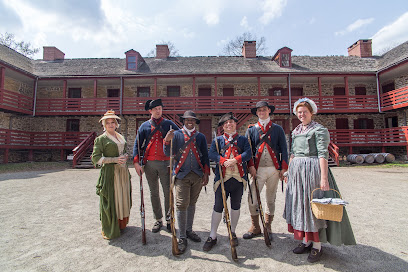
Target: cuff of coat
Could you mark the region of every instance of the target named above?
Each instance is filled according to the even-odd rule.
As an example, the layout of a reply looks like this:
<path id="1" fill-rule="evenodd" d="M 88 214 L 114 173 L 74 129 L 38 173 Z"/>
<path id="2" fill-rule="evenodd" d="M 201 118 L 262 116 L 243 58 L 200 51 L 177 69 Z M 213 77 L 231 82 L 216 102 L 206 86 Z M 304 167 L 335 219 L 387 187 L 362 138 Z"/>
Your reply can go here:
<path id="1" fill-rule="evenodd" d="M 282 170 L 287 170 L 288 168 L 288 166 L 286 162 L 284 161 L 282 161 L 281 166 Z"/>
<path id="2" fill-rule="evenodd" d="M 171 142 L 169 141 L 165 141 L 167 140 L 163 139 L 163 144 L 167 146 L 170 145 Z"/>
<path id="3" fill-rule="evenodd" d="M 204 173 L 208 175 L 210 175 L 210 169 L 208 165 L 205 165 L 204 169 Z"/>
<path id="4" fill-rule="evenodd" d="M 136 155 L 133 160 L 133 165 L 135 163 L 139 163 L 140 165 L 139 160 L 139 155 Z"/>
<path id="5" fill-rule="evenodd" d="M 248 162 L 248 164 L 247 162 L 248 167 L 255 166 L 253 159 L 251 158 Z"/>
<path id="6" fill-rule="evenodd" d="M 220 157 L 219 162 L 222 166 L 226 160 L 227 159 L 221 156 Z"/>
<path id="7" fill-rule="evenodd" d="M 237 163 L 242 163 L 242 155 L 240 155 L 234 158 L 235 159 L 237 160 Z"/>

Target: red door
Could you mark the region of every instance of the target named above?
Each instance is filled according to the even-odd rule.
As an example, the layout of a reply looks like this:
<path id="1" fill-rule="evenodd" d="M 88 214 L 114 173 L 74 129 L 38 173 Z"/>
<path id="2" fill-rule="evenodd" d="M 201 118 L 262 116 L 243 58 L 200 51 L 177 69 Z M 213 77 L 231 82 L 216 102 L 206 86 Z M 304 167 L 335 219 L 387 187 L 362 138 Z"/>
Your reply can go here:
<path id="1" fill-rule="evenodd" d="M 199 132 L 203 133 L 205 135 L 207 142 L 207 144 L 211 144 L 212 140 L 212 127 L 211 120 L 209 119 L 201 119 L 200 121 L 199 128 Z"/>

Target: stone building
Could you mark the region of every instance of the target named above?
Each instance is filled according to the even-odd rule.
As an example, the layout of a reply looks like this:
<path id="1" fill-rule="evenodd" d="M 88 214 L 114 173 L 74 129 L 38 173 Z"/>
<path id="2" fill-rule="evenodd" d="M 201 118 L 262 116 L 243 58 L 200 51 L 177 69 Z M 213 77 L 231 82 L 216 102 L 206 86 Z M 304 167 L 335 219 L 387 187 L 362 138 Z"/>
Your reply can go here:
<path id="1" fill-rule="evenodd" d="M 289 47 L 280 48 L 273 57 L 257 56 L 255 41 L 245 41 L 242 48 L 242 56 L 170 57 L 167 45 L 156 45 L 156 57 L 144 58 L 136 51 L 132 49 L 124 53 L 124 58 L 65 59 L 65 54 L 57 48 L 49 46 L 43 48 L 43 60 L 32 60 L 5 46 L 0 45 L 0 162 L 10 162 L 52 160 L 65 160 L 74 148 L 80 153 L 92 147 L 92 139 L 103 131 L 98 121 L 101 115 L 111 108 L 122 117 L 120 132 L 128 139 L 130 155 L 138 126 L 150 117 L 144 109 L 145 101 L 150 98 L 162 98 L 164 105 L 164 116 L 178 123 L 178 115 L 189 109 L 193 109 L 201 120 L 199 130 L 205 134 L 210 142 L 220 115 L 230 111 L 235 113 L 239 120 L 239 131 L 243 134 L 249 124 L 257 120 L 249 112 L 258 100 L 266 100 L 277 107 L 272 120 L 284 128 L 289 141 L 291 130 L 300 123 L 291 112 L 294 102 L 301 97 L 309 97 L 315 101 L 319 109 L 315 119 L 330 130 L 332 143 L 330 149 L 332 158 L 353 153 L 389 152 L 406 159 L 408 150 L 407 140 L 408 134 L 407 118 L 408 104 L 408 42 L 403 43 L 381 56 L 372 56 L 371 40 L 359 40 L 348 48 L 349 56 L 295 56 Z"/>

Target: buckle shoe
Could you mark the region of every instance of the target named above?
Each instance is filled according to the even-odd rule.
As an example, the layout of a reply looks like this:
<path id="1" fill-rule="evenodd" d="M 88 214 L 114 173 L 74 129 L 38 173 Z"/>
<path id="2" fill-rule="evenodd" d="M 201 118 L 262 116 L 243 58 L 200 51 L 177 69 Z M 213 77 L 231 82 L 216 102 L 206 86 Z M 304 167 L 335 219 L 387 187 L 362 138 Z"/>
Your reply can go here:
<path id="1" fill-rule="evenodd" d="M 310 253 L 309 254 L 308 259 L 307 257 L 308 262 L 313 263 L 319 261 L 322 255 L 322 249 L 319 251 L 318 249 L 312 248 Z"/>
<path id="2" fill-rule="evenodd" d="M 309 247 L 308 245 L 307 247 L 304 243 L 300 243 L 294 250 L 293 248 L 293 253 L 298 254 L 302 254 L 306 252 L 310 252 L 312 248 L 313 243 L 310 243 Z"/>
<path id="3" fill-rule="evenodd" d="M 212 237 L 208 237 L 208 238 L 204 244 L 203 249 L 203 251 L 209 251 L 211 250 L 213 246 L 215 246 L 217 242 L 217 238 L 215 239 L 210 238 Z"/>
<path id="4" fill-rule="evenodd" d="M 156 221 L 154 224 L 153 229 L 152 227 L 152 232 L 155 233 L 159 232 L 161 229 L 161 228 L 163 225 L 162 221 Z"/>
<path id="5" fill-rule="evenodd" d="M 187 238 L 188 238 L 194 242 L 201 242 L 201 238 L 193 231 L 186 231 L 186 234 Z"/>

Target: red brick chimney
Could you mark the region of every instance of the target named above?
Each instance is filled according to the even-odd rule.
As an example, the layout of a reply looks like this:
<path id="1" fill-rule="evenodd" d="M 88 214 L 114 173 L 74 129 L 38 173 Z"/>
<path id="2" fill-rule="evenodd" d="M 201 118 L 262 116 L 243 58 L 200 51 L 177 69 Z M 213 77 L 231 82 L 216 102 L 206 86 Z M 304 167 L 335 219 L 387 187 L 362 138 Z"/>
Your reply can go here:
<path id="1" fill-rule="evenodd" d="M 351 56 L 357 56 L 362 58 L 367 57 L 372 57 L 372 39 L 362 40 L 363 39 L 359 40 L 349 47 L 348 48 L 348 55 Z"/>
<path id="2" fill-rule="evenodd" d="M 244 41 L 244 43 L 242 49 L 242 54 L 244 57 L 245 58 L 256 58 L 256 41 Z"/>
<path id="3" fill-rule="evenodd" d="M 159 45 L 156 45 L 156 59 L 165 59 L 169 57 L 170 53 L 169 49 L 167 44 L 163 44 Z"/>
<path id="4" fill-rule="evenodd" d="M 46 61 L 63 60 L 65 55 L 64 53 L 57 48 L 53 46 L 44 46 L 43 49 L 43 60 Z"/>

